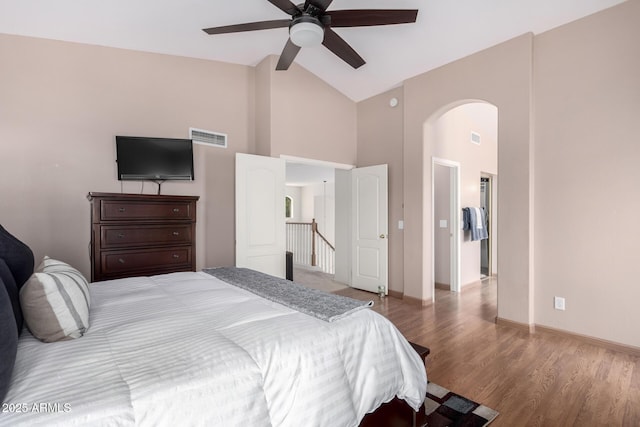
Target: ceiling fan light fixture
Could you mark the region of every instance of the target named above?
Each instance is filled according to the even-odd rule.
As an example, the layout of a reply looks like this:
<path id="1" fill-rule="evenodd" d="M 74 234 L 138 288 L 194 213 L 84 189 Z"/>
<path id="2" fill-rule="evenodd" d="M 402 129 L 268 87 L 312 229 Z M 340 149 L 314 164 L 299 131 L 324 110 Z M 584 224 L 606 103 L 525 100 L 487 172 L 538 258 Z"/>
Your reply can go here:
<path id="1" fill-rule="evenodd" d="M 292 43 L 300 47 L 313 47 L 322 44 L 324 37 L 324 28 L 320 25 L 314 22 L 297 22 L 290 27 L 290 39 Z"/>
<path id="2" fill-rule="evenodd" d="M 295 4 L 290 0 L 268 0 L 268 2 L 290 16 L 290 19 L 279 19 L 207 28 L 202 31 L 210 35 L 282 28 L 289 27 L 289 36 L 276 66 L 276 70 L 287 70 L 293 62 L 301 48 L 323 46 L 356 70 L 367 62 L 337 33 L 333 29 L 333 27 L 356 27 L 403 24 L 416 22 L 418 9 L 350 9 L 326 11 L 334 0 L 307 0 L 303 3 Z"/>

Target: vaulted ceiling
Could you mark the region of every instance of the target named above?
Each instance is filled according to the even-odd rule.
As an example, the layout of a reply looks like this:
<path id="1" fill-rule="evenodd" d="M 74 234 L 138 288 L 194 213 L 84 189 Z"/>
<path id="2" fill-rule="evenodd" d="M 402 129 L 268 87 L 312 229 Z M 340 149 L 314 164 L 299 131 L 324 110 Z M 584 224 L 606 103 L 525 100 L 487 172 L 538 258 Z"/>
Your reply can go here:
<path id="1" fill-rule="evenodd" d="M 406 79 L 527 32 L 537 34 L 619 3 L 624 0 L 334 0 L 327 10 L 354 9 L 419 9 L 416 24 L 334 29 L 365 59 L 366 64 L 358 69 L 352 68 L 322 46 L 302 49 L 294 61 L 355 101 L 359 101 L 394 87 Z M 288 37 L 288 28 L 283 28 L 219 35 L 206 35 L 203 28 L 257 21 L 283 19 L 289 16 L 266 0 L 29 0 L 0 0 L 0 33 L 15 34 L 222 61 L 254 66 L 267 56 L 280 54 Z"/>

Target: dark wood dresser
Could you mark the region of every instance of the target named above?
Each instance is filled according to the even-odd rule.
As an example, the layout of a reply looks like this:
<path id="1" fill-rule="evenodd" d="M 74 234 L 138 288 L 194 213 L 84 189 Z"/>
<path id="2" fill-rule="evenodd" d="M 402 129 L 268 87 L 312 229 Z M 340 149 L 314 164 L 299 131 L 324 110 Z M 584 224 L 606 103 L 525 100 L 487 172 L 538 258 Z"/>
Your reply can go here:
<path id="1" fill-rule="evenodd" d="M 98 193 L 91 192 L 87 196 L 91 204 L 91 282 L 134 276 L 144 276 L 181 271 L 195 271 L 196 229 L 196 204 L 198 196 L 145 195 L 139 194 Z"/>

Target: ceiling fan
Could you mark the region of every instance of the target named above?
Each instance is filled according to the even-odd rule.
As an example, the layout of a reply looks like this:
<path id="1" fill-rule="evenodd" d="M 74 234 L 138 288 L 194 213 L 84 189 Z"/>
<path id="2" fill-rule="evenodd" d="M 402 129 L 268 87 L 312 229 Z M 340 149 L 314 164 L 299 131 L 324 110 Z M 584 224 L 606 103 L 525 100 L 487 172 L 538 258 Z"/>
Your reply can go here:
<path id="1" fill-rule="evenodd" d="M 292 17 L 288 19 L 281 19 L 223 26 L 203 29 L 209 35 L 259 30 L 285 27 L 289 27 L 289 38 L 279 59 L 276 70 L 287 70 L 302 47 L 316 46 L 322 44 L 340 58 L 356 69 L 365 64 L 364 60 L 348 43 L 332 30 L 332 27 L 347 27 L 370 26 L 412 23 L 416 21 L 418 10 L 404 10 L 366 9 L 326 11 L 333 0 L 307 0 L 303 3 L 297 5 L 288 0 L 267 0 L 272 4 Z"/>

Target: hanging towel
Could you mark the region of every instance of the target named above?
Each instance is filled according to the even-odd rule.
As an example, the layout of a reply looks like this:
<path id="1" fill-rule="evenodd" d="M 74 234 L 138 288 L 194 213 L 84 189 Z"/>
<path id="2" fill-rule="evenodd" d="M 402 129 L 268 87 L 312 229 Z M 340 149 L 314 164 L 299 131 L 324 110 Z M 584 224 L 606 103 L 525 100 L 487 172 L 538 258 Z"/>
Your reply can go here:
<path id="1" fill-rule="evenodd" d="M 482 208 L 474 207 L 476 218 L 476 228 L 479 229 L 484 229 L 483 225 L 484 221 L 483 220 L 484 216 L 483 214 L 484 212 Z"/>
<path id="2" fill-rule="evenodd" d="M 484 224 L 486 224 L 485 216 L 485 212 L 483 208 L 464 208 L 468 209 L 469 215 L 469 226 L 468 230 L 470 231 L 472 241 L 488 239 L 488 235 L 487 228 Z"/>
<path id="3" fill-rule="evenodd" d="M 469 230 L 470 228 L 470 212 L 469 214 L 470 209 L 468 208 L 463 208 L 462 211 L 462 219 L 461 228 L 464 230 Z"/>

